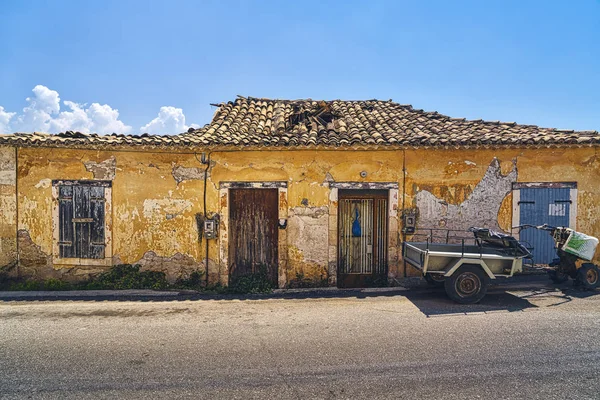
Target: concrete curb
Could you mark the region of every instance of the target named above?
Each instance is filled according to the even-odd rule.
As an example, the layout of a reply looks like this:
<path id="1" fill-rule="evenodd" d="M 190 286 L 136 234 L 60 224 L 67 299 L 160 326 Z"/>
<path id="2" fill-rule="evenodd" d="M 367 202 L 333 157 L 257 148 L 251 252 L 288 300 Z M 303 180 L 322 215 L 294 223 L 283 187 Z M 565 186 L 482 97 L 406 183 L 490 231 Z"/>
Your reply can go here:
<path id="1" fill-rule="evenodd" d="M 0 291 L 0 301 L 53 301 L 57 300 L 108 301 L 112 300 L 129 301 L 165 301 L 200 300 L 263 299 L 295 298 L 299 299 L 306 298 L 325 297 L 329 298 L 340 297 L 388 296 L 410 292 L 416 292 L 433 289 L 420 278 L 411 277 L 397 280 L 395 283 L 399 286 L 375 288 L 353 288 L 347 289 L 332 287 L 285 289 L 275 289 L 272 293 L 264 294 L 249 294 L 245 295 L 205 293 L 188 290 L 172 291 L 137 290 L 88 290 L 66 291 Z M 539 275 L 523 275 L 509 279 L 498 280 L 492 284 L 491 290 L 517 290 L 541 288 L 546 288 L 550 286 L 549 280 Z"/>
<path id="2" fill-rule="evenodd" d="M 0 291 L 0 299 L 6 300 L 32 298 L 30 299 L 45 298 L 99 298 L 122 297 L 175 297 L 180 295 L 181 293 L 177 291 L 165 291 L 143 290 L 76 290 L 74 291 Z"/>

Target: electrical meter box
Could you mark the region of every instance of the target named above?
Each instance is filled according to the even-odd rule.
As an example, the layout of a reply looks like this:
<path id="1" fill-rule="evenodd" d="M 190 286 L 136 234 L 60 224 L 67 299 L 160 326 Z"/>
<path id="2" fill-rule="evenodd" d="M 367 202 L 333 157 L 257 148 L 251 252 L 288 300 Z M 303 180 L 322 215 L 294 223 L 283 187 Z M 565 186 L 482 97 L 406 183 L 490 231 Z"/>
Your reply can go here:
<path id="1" fill-rule="evenodd" d="M 403 232 L 406 234 L 414 234 L 416 229 L 417 210 L 415 209 L 405 209 L 402 215 L 403 221 Z"/>
<path id="2" fill-rule="evenodd" d="M 216 220 L 214 219 L 208 219 L 204 221 L 204 235 L 206 239 L 216 239 L 217 237 L 217 227 L 218 225 Z"/>

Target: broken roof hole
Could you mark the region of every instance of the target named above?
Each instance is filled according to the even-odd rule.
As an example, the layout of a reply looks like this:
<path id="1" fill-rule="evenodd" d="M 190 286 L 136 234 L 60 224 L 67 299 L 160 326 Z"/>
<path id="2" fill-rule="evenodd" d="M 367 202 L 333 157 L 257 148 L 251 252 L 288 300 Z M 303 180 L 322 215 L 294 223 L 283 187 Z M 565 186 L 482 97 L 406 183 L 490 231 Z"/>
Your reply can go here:
<path id="1" fill-rule="evenodd" d="M 374 106 L 370 104 L 366 104 L 368 105 L 363 105 L 362 108 L 365 112 L 366 111 L 372 112 L 374 110 Z"/>

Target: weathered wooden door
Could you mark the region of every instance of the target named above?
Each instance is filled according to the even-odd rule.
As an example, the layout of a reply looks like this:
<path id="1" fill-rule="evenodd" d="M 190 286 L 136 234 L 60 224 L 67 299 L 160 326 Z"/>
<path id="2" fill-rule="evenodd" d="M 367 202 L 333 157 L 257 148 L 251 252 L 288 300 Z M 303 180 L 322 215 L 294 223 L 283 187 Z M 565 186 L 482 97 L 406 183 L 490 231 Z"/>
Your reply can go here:
<path id="1" fill-rule="evenodd" d="M 265 273 L 275 288 L 278 278 L 278 189 L 230 189 L 229 244 L 230 282 L 242 276 L 259 273 Z"/>
<path id="2" fill-rule="evenodd" d="M 338 237 L 338 287 L 359 287 L 379 285 L 387 283 L 387 191 L 348 190 L 339 192 L 338 213 L 338 224 L 339 228 Z"/>

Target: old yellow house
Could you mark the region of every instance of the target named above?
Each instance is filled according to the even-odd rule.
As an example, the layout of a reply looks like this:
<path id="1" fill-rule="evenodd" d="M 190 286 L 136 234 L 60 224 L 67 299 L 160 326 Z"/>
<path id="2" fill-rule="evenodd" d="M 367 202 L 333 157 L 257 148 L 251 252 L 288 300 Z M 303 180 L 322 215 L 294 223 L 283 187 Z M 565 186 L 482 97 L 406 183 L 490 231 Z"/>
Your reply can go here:
<path id="1" fill-rule="evenodd" d="M 508 123 L 457 119 L 388 101 L 288 101 L 239 97 L 233 102 L 219 104 L 212 122 L 203 128 L 172 136 L 89 135 L 71 132 L 54 135 L 35 133 L 0 136 L 0 266 L 11 273 L 34 279 L 56 278 L 68 280 L 81 279 L 121 263 L 137 263 L 148 269 L 164 271 L 172 281 L 195 270 L 208 271 L 208 281 L 224 283 L 263 267 L 274 284 L 284 288 L 298 278 L 309 279 L 316 285 L 359 286 L 377 284 L 414 272 L 401 261 L 402 241 L 412 239 L 457 240 L 469 226 L 484 226 L 507 232 L 520 223 L 549 224 L 569 227 L 600 237 L 600 134 L 591 131 L 577 132 Z M 553 255 L 550 239 L 534 233 L 527 234 L 537 262 L 547 262 Z"/>

